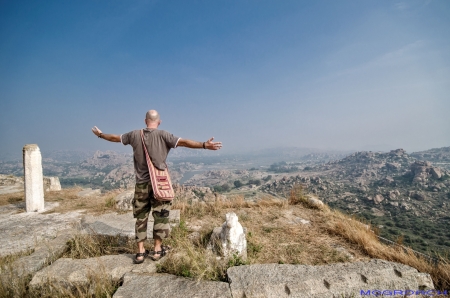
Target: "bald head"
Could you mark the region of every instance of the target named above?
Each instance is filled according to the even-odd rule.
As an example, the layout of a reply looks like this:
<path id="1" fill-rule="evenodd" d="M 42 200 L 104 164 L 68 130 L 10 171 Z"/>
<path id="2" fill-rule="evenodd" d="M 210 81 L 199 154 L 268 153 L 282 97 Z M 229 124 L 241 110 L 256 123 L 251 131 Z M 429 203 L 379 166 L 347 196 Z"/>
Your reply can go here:
<path id="1" fill-rule="evenodd" d="M 147 128 L 158 128 L 158 127 L 161 123 L 160 117 L 158 112 L 155 110 L 149 110 L 146 114 L 145 122 L 147 126 Z"/>
<path id="2" fill-rule="evenodd" d="M 146 118 L 144 119 L 152 121 L 153 122 L 159 121 L 160 119 L 159 113 L 155 110 L 149 110 L 146 114 Z"/>

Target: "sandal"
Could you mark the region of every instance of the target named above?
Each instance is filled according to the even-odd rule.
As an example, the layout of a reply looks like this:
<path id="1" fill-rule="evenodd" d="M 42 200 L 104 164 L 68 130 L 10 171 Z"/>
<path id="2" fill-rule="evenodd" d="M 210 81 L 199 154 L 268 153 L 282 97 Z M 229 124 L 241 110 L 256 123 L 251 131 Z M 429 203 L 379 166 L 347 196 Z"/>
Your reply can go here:
<path id="1" fill-rule="evenodd" d="M 138 253 L 136 254 L 134 260 L 133 258 L 134 264 L 139 264 L 143 263 L 145 259 L 149 254 L 150 252 L 147 250 L 146 249 L 144 253 Z M 138 258 L 140 257 L 144 257 L 140 260 Z"/>
<path id="2" fill-rule="evenodd" d="M 162 245 L 161 247 L 161 251 L 151 251 L 152 255 L 148 256 L 154 261 L 157 261 L 164 257 L 171 248 L 172 247 L 168 246 Z"/>

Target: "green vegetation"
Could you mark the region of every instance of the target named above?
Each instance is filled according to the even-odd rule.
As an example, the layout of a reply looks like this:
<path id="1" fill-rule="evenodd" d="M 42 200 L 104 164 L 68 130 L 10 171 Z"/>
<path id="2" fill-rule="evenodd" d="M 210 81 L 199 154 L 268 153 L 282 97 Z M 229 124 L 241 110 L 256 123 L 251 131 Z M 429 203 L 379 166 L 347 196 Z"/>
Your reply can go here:
<path id="1" fill-rule="evenodd" d="M 269 175 L 263 178 L 264 183 L 265 182 L 267 182 L 271 180 L 272 179 L 272 175 Z"/>
<path id="2" fill-rule="evenodd" d="M 258 186 L 261 185 L 261 180 L 259 179 L 250 179 L 247 184 L 250 185 L 254 185 Z"/>
<path id="3" fill-rule="evenodd" d="M 238 188 L 244 185 L 240 180 L 235 180 L 233 184 L 234 184 L 235 188 Z"/>
<path id="4" fill-rule="evenodd" d="M 276 173 L 286 173 L 295 172 L 299 170 L 300 169 L 296 166 L 292 165 L 288 165 L 285 161 L 280 161 L 282 162 L 275 163 L 270 166 L 268 170 L 269 171 Z"/>

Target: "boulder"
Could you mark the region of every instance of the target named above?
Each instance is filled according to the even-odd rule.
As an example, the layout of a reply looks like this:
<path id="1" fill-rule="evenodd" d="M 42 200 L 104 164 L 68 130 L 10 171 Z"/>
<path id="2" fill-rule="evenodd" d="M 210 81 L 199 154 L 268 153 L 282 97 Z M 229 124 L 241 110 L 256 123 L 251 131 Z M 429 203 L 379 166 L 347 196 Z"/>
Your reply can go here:
<path id="1" fill-rule="evenodd" d="M 58 177 L 44 177 L 43 180 L 44 186 L 44 190 L 47 191 L 60 191 L 61 189 L 61 185 Z"/>
<path id="2" fill-rule="evenodd" d="M 116 207 L 121 210 L 132 210 L 132 200 L 134 197 L 134 190 L 130 189 L 132 190 L 127 190 L 121 193 L 114 198 L 114 199 L 116 203 Z"/>
<path id="3" fill-rule="evenodd" d="M 198 281 L 172 275 L 164 274 L 145 275 L 133 273 L 127 273 L 123 279 L 123 285 L 117 290 L 113 296 L 113 298 L 141 298 L 156 297 L 161 298 L 184 297 L 209 298 L 232 298 L 229 283 L 214 281 Z"/>
<path id="4" fill-rule="evenodd" d="M 429 274 L 419 272 L 415 269 L 406 265 L 377 259 L 366 262 L 343 263 L 319 266 L 280 264 L 261 264 L 232 267 L 227 270 L 228 277 L 233 298 L 271 297 L 360 297 L 361 290 L 384 289 L 433 289 L 434 285 Z"/>
<path id="5" fill-rule="evenodd" d="M 413 198 L 420 201 L 425 201 L 427 198 L 428 197 L 424 194 L 420 192 L 417 192 L 413 194 L 412 197 Z"/>
<path id="6" fill-rule="evenodd" d="M 317 198 L 312 196 L 308 196 L 307 199 L 308 203 L 313 206 L 319 209 L 322 209 L 324 207 L 324 203 L 320 200 Z"/>
<path id="7" fill-rule="evenodd" d="M 247 244 L 245 234 L 242 225 L 238 222 L 238 218 L 236 214 L 232 212 L 226 214 L 226 220 L 221 227 L 217 227 L 214 229 L 209 242 L 208 247 L 210 249 L 217 252 L 216 249 L 216 244 L 219 244 L 222 254 L 226 257 L 230 257 L 233 255 L 237 255 L 246 260 L 247 254 Z"/>
<path id="8" fill-rule="evenodd" d="M 440 169 L 436 167 L 432 167 L 430 170 L 431 175 L 432 173 L 433 178 L 438 179 L 440 179 L 442 176 L 441 170 Z"/>
<path id="9" fill-rule="evenodd" d="M 391 191 L 387 193 L 388 198 L 391 200 L 395 200 L 397 199 L 397 195 L 395 191 Z"/>
<path id="10" fill-rule="evenodd" d="M 378 194 L 374 197 L 374 203 L 377 204 L 381 203 L 384 199 L 384 197 L 382 195 Z"/>
<path id="11" fill-rule="evenodd" d="M 408 210 L 412 209 L 411 208 L 409 204 L 405 202 L 401 202 L 400 205 L 403 209 Z"/>

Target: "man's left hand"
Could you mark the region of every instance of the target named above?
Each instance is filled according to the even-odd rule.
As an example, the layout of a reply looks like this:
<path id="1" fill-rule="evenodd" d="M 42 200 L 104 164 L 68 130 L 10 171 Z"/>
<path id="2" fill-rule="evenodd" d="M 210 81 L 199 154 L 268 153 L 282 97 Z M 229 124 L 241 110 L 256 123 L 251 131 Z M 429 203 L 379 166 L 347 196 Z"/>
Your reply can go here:
<path id="1" fill-rule="evenodd" d="M 102 131 L 95 126 L 92 128 L 92 131 L 97 137 L 101 135 L 99 134 L 102 134 Z"/>

